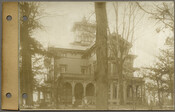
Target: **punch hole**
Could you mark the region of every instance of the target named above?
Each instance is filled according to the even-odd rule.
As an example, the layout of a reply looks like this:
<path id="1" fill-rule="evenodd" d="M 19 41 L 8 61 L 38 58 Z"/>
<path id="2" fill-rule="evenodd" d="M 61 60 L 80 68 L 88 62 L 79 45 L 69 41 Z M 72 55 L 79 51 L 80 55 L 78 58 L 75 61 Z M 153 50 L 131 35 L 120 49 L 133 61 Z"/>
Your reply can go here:
<path id="1" fill-rule="evenodd" d="M 9 15 L 6 17 L 7 21 L 11 21 L 12 20 L 12 16 L 10 15 Z"/>
<path id="2" fill-rule="evenodd" d="M 11 98 L 12 94 L 11 96 L 11 93 L 6 93 L 6 97 L 9 98 Z"/>
<path id="3" fill-rule="evenodd" d="M 22 96 L 23 99 L 26 99 L 27 97 L 27 93 L 23 93 Z"/>
<path id="4" fill-rule="evenodd" d="M 27 16 L 23 16 L 23 21 L 27 21 L 28 17 Z"/>

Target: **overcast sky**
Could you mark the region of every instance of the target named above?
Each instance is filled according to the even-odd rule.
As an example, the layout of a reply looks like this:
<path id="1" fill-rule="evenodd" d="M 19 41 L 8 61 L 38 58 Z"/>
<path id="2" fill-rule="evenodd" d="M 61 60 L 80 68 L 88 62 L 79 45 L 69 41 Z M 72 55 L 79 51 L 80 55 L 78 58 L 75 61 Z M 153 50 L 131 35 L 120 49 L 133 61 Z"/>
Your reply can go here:
<path id="1" fill-rule="evenodd" d="M 49 16 L 44 17 L 40 20 L 43 25 L 45 26 L 44 30 L 38 30 L 33 34 L 33 38 L 34 37 L 38 40 L 46 47 L 48 46 L 63 47 L 69 48 L 70 47 L 69 43 L 73 42 L 75 36 L 73 32 L 71 31 L 73 26 L 74 22 L 81 21 L 84 16 L 88 18 L 91 14 L 92 15 L 90 19 L 91 21 L 95 21 L 94 7 L 94 3 L 92 2 L 41 2 L 41 7 L 44 11 L 44 12 L 49 14 Z M 134 66 L 138 67 L 152 64 L 154 60 L 156 55 L 158 55 L 158 49 L 162 47 L 163 47 L 164 41 L 166 37 L 170 34 L 168 30 L 164 32 L 157 33 L 156 28 L 162 24 L 155 24 L 155 21 L 149 18 L 151 16 L 146 14 L 145 14 L 141 11 L 139 11 L 138 17 L 139 19 L 139 15 L 141 19 L 140 21 L 137 25 L 135 32 L 134 37 L 138 39 L 133 43 L 132 53 L 136 55 L 137 55 L 137 57 L 135 61 Z M 115 31 L 115 14 L 114 9 L 112 3 L 107 3 L 107 9 L 108 23 L 111 31 Z M 122 17 L 123 11 L 123 7 L 125 4 L 125 2 L 120 2 L 119 9 L 119 27 L 121 22 L 120 21 Z M 150 4 L 150 2 L 146 2 L 143 4 Z M 145 15 L 142 18 L 141 17 L 142 15 Z"/>

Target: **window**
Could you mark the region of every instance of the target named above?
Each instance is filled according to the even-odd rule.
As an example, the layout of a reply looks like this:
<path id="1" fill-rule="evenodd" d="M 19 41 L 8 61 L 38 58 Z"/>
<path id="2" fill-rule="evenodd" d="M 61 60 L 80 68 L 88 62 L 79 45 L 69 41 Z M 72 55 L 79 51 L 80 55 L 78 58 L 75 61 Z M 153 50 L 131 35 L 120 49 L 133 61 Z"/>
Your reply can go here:
<path id="1" fill-rule="evenodd" d="M 87 74 L 87 67 L 86 66 L 82 66 L 81 69 L 81 73 L 83 74 Z"/>
<path id="2" fill-rule="evenodd" d="M 115 64 L 111 63 L 111 73 L 113 76 L 114 71 L 113 73 L 114 66 L 113 65 Z"/>
<path id="3" fill-rule="evenodd" d="M 60 73 L 66 73 L 67 71 L 67 65 L 60 65 Z"/>
<path id="4" fill-rule="evenodd" d="M 91 63 L 89 66 L 89 73 L 91 76 Z"/>
<path id="5" fill-rule="evenodd" d="M 94 71 L 96 71 L 97 67 L 97 65 L 95 61 L 93 64 Z"/>
<path id="6" fill-rule="evenodd" d="M 111 64 L 112 63 L 108 62 L 108 72 L 111 76 Z"/>
<path id="7" fill-rule="evenodd" d="M 61 57 L 66 57 L 68 55 L 65 53 L 61 53 Z"/>
<path id="8" fill-rule="evenodd" d="M 44 99 L 44 97 L 43 92 L 39 92 L 40 96 L 40 99 Z"/>
<path id="9" fill-rule="evenodd" d="M 46 102 L 49 102 L 51 98 L 50 99 L 50 94 L 48 92 L 46 95 Z"/>
<path id="10" fill-rule="evenodd" d="M 117 75 L 117 65 L 115 64 L 113 64 L 113 75 Z"/>
<path id="11" fill-rule="evenodd" d="M 113 98 L 116 99 L 117 99 L 117 85 L 118 84 L 114 83 L 113 88 Z"/>
<path id="12" fill-rule="evenodd" d="M 130 84 L 127 88 L 127 96 L 128 98 L 132 97 L 132 86 Z"/>

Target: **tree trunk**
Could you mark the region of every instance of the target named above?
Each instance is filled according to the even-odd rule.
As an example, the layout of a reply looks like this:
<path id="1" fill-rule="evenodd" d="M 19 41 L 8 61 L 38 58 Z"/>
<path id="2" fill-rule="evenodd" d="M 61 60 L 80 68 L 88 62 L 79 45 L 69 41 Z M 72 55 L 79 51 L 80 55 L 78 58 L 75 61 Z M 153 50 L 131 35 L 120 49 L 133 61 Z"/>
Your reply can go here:
<path id="1" fill-rule="evenodd" d="M 170 80 L 170 85 L 169 85 L 171 97 L 171 104 L 174 105 L 174 80 L 172 80 L 172 75 L 169 74 Z M 174 74 L 174 73 L 173 72 L 173 74 Z"/>
<path id="2" fill-rule="evenodd" d="M 96 108 L 99 110 L 104 110 L 108 109 L 108 77 L 107 73 L 108 69 L 107 52 L 107 20 L 106 7 L 106 3 L 104 2 L 96 2 L 95 4 L 96 22 L 97 22 L 96 29 L 96 44 L 97 48 L 96 52 L 97 58 L 97 70 L 95 76 L 96 74 L 96 77 L 97 93 L 96 98 Z"/>
<path id="3" fill-rule="evenodd" d="M 26 104 L 31 106 L 33 103 L 33 80 L 31 66 L 31 55 L 27 53 L 26 52 L 23 56 L 22 63 L 22 67 L 23 65 L 22 70 L 22 74 L 21 72 L 22 79 L 19 81 L 23 81 L 19 84 L 21 85 L 21 90 L 22 88 L 21 94 L 26 93 L 27 95 Z"/>
<path id="4" fill-rule="evenodd" d="M 164 104 L 164 92 L 162 90 L 161 95 L 161 96 L 162 102 L 161 100 L 163 106 Z"/>
<path id="5" fill-rule="evenodd" d="M 171 104 L 174 105 L 174 92 L 175 91 L 171 92 Z"/>
<path id="6" fill-rule="evenodd" d="M 120 66 L 118 68 L 120 69 L 118 69 L 119 83 L 119 104 L 122 105 L 124 104 L 124 100 L 123 87 L 123 71 L 122 73 L 123 69 L 123 63 L 119 63 L 121 64 L 117 66 Z M 134 95 L 132 92 L 132 97 Z"/>
<path id="7" fill-rule="evenodd" d="M 31 58 L 30 47 L 28 41 L 28 37 L 29 39 L 28 34 L 26 37 L 26 32 L 28 31 L 21 31 L 21 38 L 25 39 L 24 38 L 26 39 L 22 41 L 24 42 L 22 43 L 21 44 L 21 49 L 22 63 L 21 67 L 20 80 L 21 96 L 22 98 L 22 94 L 25 93 L 27 94 L 26 105 L 32 106 L 33 104 L 33 82 L 32 67 L 32 63 L 31 65 L 32 61 Z"/>
<path id="8" fill-rule="evenodd" d="M 157 79 L 158 90 L 156 91 L 158 91 L 158 95 L 159 107 L 161 108 L 162 107 L 161 102 L 160 89 L 159 83 Z"/>

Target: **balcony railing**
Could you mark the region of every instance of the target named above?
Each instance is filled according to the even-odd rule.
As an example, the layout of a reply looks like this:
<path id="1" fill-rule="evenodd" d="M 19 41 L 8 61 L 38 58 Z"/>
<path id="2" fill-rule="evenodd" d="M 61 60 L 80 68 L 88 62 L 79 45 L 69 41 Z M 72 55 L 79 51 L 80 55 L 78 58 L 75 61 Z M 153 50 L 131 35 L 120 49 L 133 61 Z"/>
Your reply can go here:
<path id="1" fill-rule="evenodd" d="M 127 97 L 126 103 L 142 103 L 142 97 L 132 97 L 134 98 L 130 97 Z"/>
<path id="2" fill-rule="evenodd" d="M 93 78 L 94 76 L 94 74 L 83 74 L 69 73 L 62 73 L 60 74 L 64 77 L 68 77 L 72 78 L 70 77 L 75 78 Z"/>

